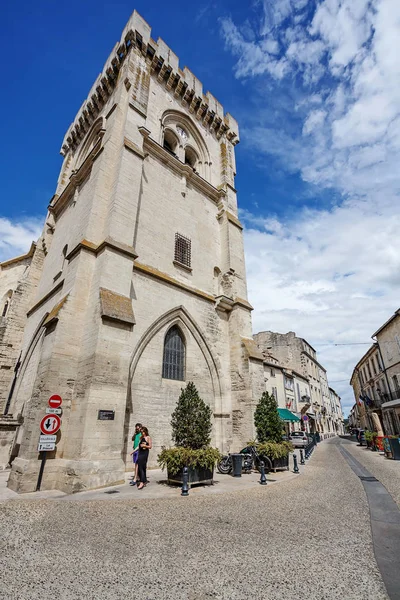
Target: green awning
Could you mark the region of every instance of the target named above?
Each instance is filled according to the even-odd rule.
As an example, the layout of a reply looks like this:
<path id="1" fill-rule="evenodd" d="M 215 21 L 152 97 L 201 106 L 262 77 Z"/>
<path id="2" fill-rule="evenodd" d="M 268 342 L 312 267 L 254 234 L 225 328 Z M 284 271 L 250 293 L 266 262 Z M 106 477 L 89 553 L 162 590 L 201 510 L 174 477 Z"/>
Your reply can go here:
<path id="1" fill-rule="evenodd" d="M 297 417 L 294 413 L 285 408 L 278 408 L 278 412 L 281 419 L 286 422 L 299 422 L 301 418 Z"/>

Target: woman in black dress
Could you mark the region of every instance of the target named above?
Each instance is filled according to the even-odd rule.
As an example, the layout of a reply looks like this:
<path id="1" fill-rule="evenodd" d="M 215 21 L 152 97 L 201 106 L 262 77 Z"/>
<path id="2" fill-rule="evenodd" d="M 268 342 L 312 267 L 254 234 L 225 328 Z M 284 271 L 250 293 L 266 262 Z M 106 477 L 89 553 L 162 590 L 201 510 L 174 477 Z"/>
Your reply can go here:
<path id="1" fill-rule="evenodd" d="M 139 443 L 138 460 L 137 462 L 138 466 L 138 472 L 140 483 L 137 489 L 142 489 L 145 487 L 147 479 L 146 471 L 149 451 L 152 447 L 152 441 L 149 435 L 148 429 L 144 425 L 141 429 L 142 437 Z"/>

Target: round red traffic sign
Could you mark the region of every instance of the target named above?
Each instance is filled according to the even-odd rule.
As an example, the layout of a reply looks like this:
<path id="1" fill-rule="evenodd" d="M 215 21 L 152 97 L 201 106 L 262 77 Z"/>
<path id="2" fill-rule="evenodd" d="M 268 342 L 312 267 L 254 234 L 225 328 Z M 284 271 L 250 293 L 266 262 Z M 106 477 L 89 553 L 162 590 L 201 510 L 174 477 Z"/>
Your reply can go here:
<path id="1" fill-rule="evenodd" d="M 62 397 L 56 394 L 54 395 L 53 395 L 49 398 L 48 403 L 49 407 L 54 408 L 58 408 L 60 407 L 62 403 Z"/>
<path id="2" fill-rule="evenodd" d="M 43 434 L 48 435 L 54 434 L 60 429 L 61 425 L 61 420 L 59 416 L 51 414 L 52 415 L 47 415 L 43 417 L 40 423 L 40 429 Z"/>

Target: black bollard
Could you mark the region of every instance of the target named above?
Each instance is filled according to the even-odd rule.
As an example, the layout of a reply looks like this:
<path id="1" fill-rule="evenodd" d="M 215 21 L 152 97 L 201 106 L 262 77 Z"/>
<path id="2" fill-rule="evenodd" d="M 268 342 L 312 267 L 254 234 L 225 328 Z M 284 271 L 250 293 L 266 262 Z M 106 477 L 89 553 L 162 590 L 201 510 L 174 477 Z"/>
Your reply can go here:
<path id="1" fill-rule="evenodd" d="M 308 445 L 305 452 L 306 458 L 307 461 L 310 457 L 311 453 L 311 444 L 308 444 Z"/>
<path id="2" fill-rule="evenodd" d="M 304 455 L 304 451 L 303 448 L 300 448 L 300 463 L 301 465 L 305 465 Z"/>
<path id="3" fill-rule="evenodd" d="M 261 475 L 259 483 L 262 485 L 266 485 L 267 484 L 267 480 L 265 474 L 265 466 L 263 461 L 260 461 L 260 471 Z"/>
<path id="4" fill-rule="evenodd" d="M 297 455 L 295 454 L 293 454 L 293 460 L 294 464 L 293 473 L 298 474 L 299 474 L 299 468 L 297 462 Z"/>
<path id="5" fill-rule="evenodd" d="M 181 496 L 188 496 L 189 494 L 189 487 L 188 483 L 189 477 L 188 469 L 186 466 L 183 468 L 182 487 L 181 492 Z"/>

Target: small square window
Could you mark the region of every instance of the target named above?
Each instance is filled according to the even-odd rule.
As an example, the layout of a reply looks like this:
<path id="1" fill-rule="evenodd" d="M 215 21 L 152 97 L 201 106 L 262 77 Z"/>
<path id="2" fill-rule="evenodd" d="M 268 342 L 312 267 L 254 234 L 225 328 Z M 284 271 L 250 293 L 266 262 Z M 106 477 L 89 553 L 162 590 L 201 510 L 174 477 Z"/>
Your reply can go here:
<path id="1" fill-rule="evenodd" d="M 179 263 L 187 267 L 191 268 L 191 240 L 180 234 L 176 232 L 175 237 L 175 251 L 174 260 Z"/>

